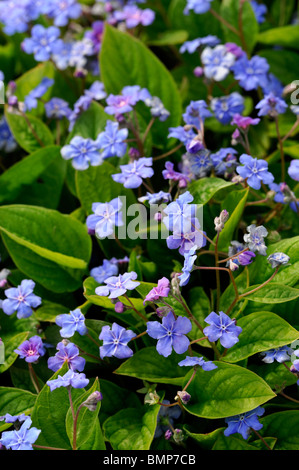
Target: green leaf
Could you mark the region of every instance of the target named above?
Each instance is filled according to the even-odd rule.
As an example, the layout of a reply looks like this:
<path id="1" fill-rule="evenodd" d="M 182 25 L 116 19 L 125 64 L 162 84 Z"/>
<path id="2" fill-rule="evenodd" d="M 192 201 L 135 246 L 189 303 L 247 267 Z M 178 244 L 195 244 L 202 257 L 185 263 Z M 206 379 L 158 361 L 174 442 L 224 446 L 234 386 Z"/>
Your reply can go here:
<path id="1" fill-rule="evenodd" d="M 97 402 L 97 407 L 95 411 L 91 411 L 85 406 L 82 407 L 79 413 L 77 423 L 76 444 L 77 444 L 76 448 L 79 449 L 91 436 L 95 431 L 95 429 L 98 425 L 98 417 L 101 406 L 101 401 Z M 98 378 L 96 378 L 92 386 L 84 393 L 73 403 L 75 415 L 77 412 L 79 407 L 90 395 L 96 391 L 100 391 L 100 388 Z M 69 409 L 66 416 L 66 427 L 67 433 L 69 437 L 72 448 L 73 446 L 73 440 L 74 436 L 73 431 L 74 424 L 71 407 Z M 96 450 L 105 450 L 104 440 L 102 439 L 103 444 L 102 448 Z"/>
<path id="2" fill-rule="evenodd" d="M 286 285 L 276 283 L 272 282 L 268 284 L 252 294 L 246 295 L 246 299 L 257 302 L 268 304 L 274 304 L 287 302 L 295 299 L 299 297 L 299 289 L 292 288 Z M 247 289 L 246 289 L 244 293 L 251 291 L 260 286 L 258 285 L 254 285 Z"/>
<path id="3" fill-rule="evenodd" d="M 223 432 L 225 428 L 219 428 L 209 433 L 199 434 L 201 433 L 195 433 L 191 432 L 188 428 L 184 427 L 184 429 L 189 437 L 190 437 L 196 441 L 200 447 L 211 450 L 217 439 Z"/>
<path id="4" fill-rule="evenodd" d="M 258 35 L 258 42 L 265 45 L 269 46 L 280 46 L 286 48 L 291 48 L 298 49 L 299 47 L 298 42 L 299 44 L 299 29 L 297 25 L 289 25 L 285 26 L 276 28 L 272 28 L 263 32 Z"/>
<path id="5" fill-rule="evenodd" d="M 154 437 L 157 423 L 157 418 L 160 407 L 160 405 L 151 405 L 153 406 L 144 405 L 143 407 L 137 408 L 128 408 L 120 411 L 113 416 L 107 419 L 104 424 L 104 432 L 111 445 L 114 450 L 149 450 Z"/>
<path id="6" fill-rule="evenodd" d="M 52 162 L 58 158 L 61 158 L 60 153 L 60 147 L 54 146 L 50 147 L 46 147 L 38 150 L 7 169 L 0 177 L 0 185 L 1 189 L 0 196 L 0 203 L 13 201 L 16 196 L 24 187 L 28 190 L 29 185 L 36 181 L 39 176 L 43 173 Z"/>
<path id="7" fill-rule="evenodd" d="M 297 52 L 284 49 L 283 54 L 279 53 L 273 49 L 264 49 L 259 51 L 259 55 L 266 58 L 270 66 L 271 73 L 272 73 L 285 85 L 289 84 L 293 81 L 297 79 L 299 75 L 299 69 L 298 54 Z"/>
<path id="8" fill-rule="evenodd" d="M 264 381 L 268 383 L 268 384 L 273 390 L 278 386 L 284 385 L 286 387 L 295 384 L 297 381 L 297 377 L 293 374 L 292 374 L 286 369 L 284 365 L 277 362 L 274 362 L 269 364 L 254 364 L 250 365 L 250 369 L 261 377 L 262 377 Z M 284 363 L 290 367 L 292 363 Z"/>
<path id="9" fill-rule="evenodd" d="M 47 126 L 38 118 L 34 116 L 26 114 L 26 118 L 21 115 L 9 113 L 5 108 L 5 114 L 8 124 L 15 139 L 22 149 L 23 148 L 27 153 L 32 153 L 39 149 L 43 146 L 50 146 L 54 144 L 53 136 L 51 132 Z"/>
<path id="10" fill-rule="evenodd" d="M 222 189 L 231 187 L 235 183 L 228 182 L 222 179 L 214 177 L 207 177 L 197 180 L 193 181 L 189 184 L 188 189 L 193 196 L 195 204 L 206 204 L 216 193 Z"/>
<path id="11" fill-rule="evenodd" d="M 50 387 L 46 384 L 38 395 L 32 414 L 32 425 L 41 430 L 39 437 L 35 444 L 71 450 L 71 448 L 66 430 L 65 422 L 67 413 L 69 408 L 69 401 L 67 389 L 64 387 L 57 388 L 51 392 Z M 59 375 L 63 376 L 68 369 L 66 364 L 52 376 L 50 380 L 56 379 Z M 72 389 L 72 397 L 74 402 L 85 391 L 81 389 Z"/>
<path id="12" fill-rule="evenodd" d="M 7 412 L 13 416 L 24 413 L 29 414 L 34 406 L 36 399 L 36 394 L 23 390 L 17 388 L 5 387 L 0 387 L 0 416 L 4 416 Z"/>
<path id="13" fill-rule="evenodd" d="M 172 384 L 181 386 L 184 376 L 186 372 L 183 367 L 178 366 L 178 362 L 184 359 L 186 355 L 178 355 L 174 352 L 167 358 L 158 354 L 155 347 L 146 347 L 136 352 L 133 356 L 123 363 L 121 365 L 115 372 L 116 374 L 128 376 L 156 383 Z"/>
<path id="14" fill-rule="evenodd" d="M 202 287 L 195 287 L 190 290 L 189 294 L 188 303 L 190 309 L 193 315 L 197 320 L 204 328 L 204 324 L 205 326 L 204 320 L 210 312 L 210 302 Z M 188 336 L 193 340 L 198 339 L 204 336 L 200 329 L 196 325 L 193 321 L 192 324 L 192 330 Z M 200 342 L 201 346 L 212 348 L 208 340 L 204 340 Z"/>
<path id="15" fill-rule="evenodd" d="M 263 428 L 259 431 L 262 436 L 274 436 L 277 438 L 277 442 L 275 446 L 275 450 L 299 450 L 299 437 L 298 433 L 299 421 L 299 411 L 296 410 L 292 411 L 284 411 L 276 413 L 271 414 L 263 418 L 259 421 L 263 424 Z"/>
<path id="16" fill-rule="evenodd" d="M 265 351 L 283 346 L 291 343 L 299 338 L 299 332 L 292 327 L 284 320 L 277 315 L 271 312 L 262 311 L 260 312 L 255 312 L 238 320 L 238 325 L 243 329 L 239 337 L 239 342 L 229 349 L 225 357 L 225 361 L 230 362 L 237 362 L 259 352 Z"/>
<path id="17" fill-rule="evenodd" d="M 151 46 L 159 46 L 176 45 L 184 43 L 188 38 L 188 32 L 184 30 L 180 29 L 182 30 L 177 30 L 171 31 L 169 30 L 162 33 L 160 33 L 156 39 L 151 39 L 147 41 L 147 44 Z"/>
<path id="18" fill-rule="evenodd" d="M 114 415 L 118 412 L 125 408 L 137 408 L 141 407 L 141 403 L 136 394 L 109 381 L 101 379 L 100 384 L 103 397 L 101 404 L 101 410 L 99 418 L 102 425 L 109 417 Z"/>
<path id="19" fill-rule="evenodd" d="M 40 321 L 45 322 L 50 322 L 54 323 L 57 316 L 60 314 L 66 313 L 67 310 L 65 306 L 52 302 L 45 300 L 43 300 L 42 304 L 35 312 L 35 318 Z"/>
<path id="20" fill-rule="evenodd" d="M 249 192 L 246 188 L 244 191 L 231 192 L 225 199 L 225 201 L 223 205 L 229 213 L 229 218 L 225 224 L 223 230 L 219 233 L 218 249 L 221 251 L 227 251 L 229 247 L 231 241 L 241 219 L 245 206 Z"/>
<path id="21" fill-rule="evenodd" d="M 100 55 L 100 67 L 102 80 L 108 93 L 119 94 L 124 86 L 133 85 L 137 85 L 147 88 L 152 96 L 158 96 L 162 101 L 166 109 L 170 112 L 170 116 L 166 122 L 156 121 L 152 128 L 152 132 L 155 144 L 167 143 L 168 128 L 172 126 L 179 126 L 181 119 L 181 99 L 175 83 L 170 73 L 159 59 L 140 41 L 127 33 L 123 33 L 113 27 L 106 25 Z M 144 107 L 140 107 L 142 117 L 149 122 L 150 118 L 150 112 Z M 137 64 L 133 68 L 132 64 Z"/>
<path id="22" fill-rule="evenodd" d="M 240 438 L 235 436 L 235 435 L 227 437 L 222 434 L 220 434 L 217 439 L 212 449 L 213 450 L 220 450 L 241 451 L 256 451 L 257 449 L 256 447 L 246 441 L 240 436 Z"/>
<path id="23" fill-rule="evenodd" d="M 0 364 L 0 373 L 2 373 L 8 369 L 14 363 L 18 356 L 14 351 L 22 343 L 27 339 L 29 332 L 23 332 L 13 336 L 7 340 L 4 341 L 5 349 L 5 360 L 3 364 Z"/>
<path id="24" fill-rule="evenodd" d="M 56 292 L 72 291 L 80 285 L 81 278 L 88 265 L 91 251 L 91 241 L 83 224 L 69 216 L 56 211 L 34 206 L 12 205 L 0 207 L 0 228 L 4 242 L 17 267 L 28 276 L 50 289 Z"/>
<path id="25" fill-rule="evenodd" d="M 250 2 L 244 2 L 233 0 L 223 0 L 221 4 L 220 13 L 223 18 L 239 32 L 243 31 L 243 36 L 244 40 L 238 35 L 231 31 L 227 26 L 222 23 L 226 42 L 233 42 L 241 46 L 250 53 L 253 49 L 257 41 L 259 28 L 256 17 L 250 4 Z M 242 15 L 241 17 L 242 31 L 240 27 L 240 8 L 242 8 Z"/>
<path id="26" fill-rule="evenodd" d="M 188 393 L 190 393 L 192 398 L 185 408 L 188 412 L 199 417 L 211 419 L 222 418 L 236 415 L 251 410 L 275 397 L 274 393 L 268 385 L 258 376 L 252 372 L 242 367 L 216 361 L 217 369 L 208 372 L 199 369 L 191 383 L 188 387 Z M 186 385 L 191 376 L 191 371 L 184 379 L 183 386 Z"/>
<path id="27" fill-rule="evenodd" d="M 72 130 L 68 137 L 67 141 L 69 142 L 72 138 L 76 136 L 80 136 L 84 138 L 89 138 L 95 141 L 100 132 L 104 131 L 106 124 L 107 120 L 113 120 L 112 116 L 106 114 L 103 107 L 97 102 L 93 101 L 88 109 L 81 114 L 76 121 Z"/>

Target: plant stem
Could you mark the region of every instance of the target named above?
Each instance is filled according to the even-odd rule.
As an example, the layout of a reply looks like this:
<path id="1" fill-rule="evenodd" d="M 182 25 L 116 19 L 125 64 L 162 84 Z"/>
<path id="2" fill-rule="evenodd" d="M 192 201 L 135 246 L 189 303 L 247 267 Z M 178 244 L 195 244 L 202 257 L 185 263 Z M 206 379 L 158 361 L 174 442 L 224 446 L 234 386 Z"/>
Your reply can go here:
<path id="1" fill-rule="evenodd" d="M 297 400 L 287 395 L 282 391 L 278 392 L 278 393 L 287 399 L 295 403 L 299 403 L 299 400 Z"/>
<path id="2" fill-rule="evenodd" d="M 221 292 L 220 285 L 220 274 L 218 268 L 216 271 L 216 287 L 217 295 L 216 306 L 217 312 L 219 311 L 220 299 Z M 215 246 L 215 262 L 217 268 L 218 266 L 219 261 L 218 250 L 219 232 L 218 230 L 217 234 Z"/>
<path id="3" fill-rule="evenodd" d="M 167 157 L 171 155 L 181 148 L 184 145 L 181 143 L 175 147 L 171 150 L 163 154 L 156 157 L 153 157 L 153 161 L 156 161 Z"/>
<path id="4" fill-rule="evenodd" d="M 246 0 L 240 0 L 239 3 L 238 19 L 239 33 L 240 38 L 242 45 L 243 50 L 247 53 L 247 45 L 245 39 L 243 27 L 243 6 Z"/>
<path id="5" fill-rule="evenodd" d="M 27 116 L 24 112 L 21 112 L 21 113 L 25 120 L 30 130 L 34 137 L 41 147 L 45 147 L 45 145 L 42 140 L 41 140 L 36 132 Z"/>
<path id="6" fill-rule="evenodd" d="M 84 405 L 83 406 L 83 402 L 78 408 L 77 412 L 74 418 L 73 427 L 73 450 L 76 450 L 77 446 L 77 426 L 78 418 L 80 411 Z"/>
<path id="7" fill-rule="evenodd" d="M 252 428 L 251 428 L 252 430 L 263 443 L 267 448 L 268 450 L 272 450 L 271 448 L 266 442 L 263 438 L 257 431 Z"/>
<path id="8" fill-rule="evenodd" d="M 147 317 L 137 310 L 132 302 L 127 295 L 128 294 L 124 294 L 124 296 L 130 304 L 132 307 L 132 308 L 139 317 L 142 318 L 143 321 L 148 322 L 148 321 Z"/>
<path id="9" fill-rule="evenodd" d="M 31 380 L 37 393 L 40 393 L 41 390 L 39 384 L 38 379 L 34 371 L 33 367 L 31 363 L 28 363 L 29 372 Z"/>
<path id="10" fill-rule="evenodd" d="M 186 391 L 188 387 L 191 383 L 193 380 L 195 376 L 197 371 L 196 370 L 195 368 L 189 380 L 183 389 L 183 391 Z"/>
<path id="11" fill-rule="evenodd" d="M 239 37 L 240 37 L 240 32 L 232 25 L 227 21 L 217 12 L 214 9 L 210 8 L 210 10 L 209 10 L 212 15 L 221 22 L 236 35 Z"/>
<path id="12" fill-rule="evenodd" d="M 274 119 L 275 121 L 275 123 L 278 140 L 279 144 L 281 159 L 281 181 L 284 182 L 285 182 L 285 158 L 283 146 L 283 142 L 280 134 L 279 127 L 278 118 L 276 115 Z"/>
<path id="13" fill-rule="evenodd" d="M 63 451 L 68 449 L 60 448 L 52 447 L 44 446 L 33 444 L 32 443 L 32 447 L 33 447 L 37 449 L 51 450 L 60 451 L 60 450 Z"/>
<path id="14" fill-rule="evenodd" d="M 143 146 L 149 133 L 154 123 L 156 118 L 154 116 L 150 121 L 143 135 L 142 140 Z"/>

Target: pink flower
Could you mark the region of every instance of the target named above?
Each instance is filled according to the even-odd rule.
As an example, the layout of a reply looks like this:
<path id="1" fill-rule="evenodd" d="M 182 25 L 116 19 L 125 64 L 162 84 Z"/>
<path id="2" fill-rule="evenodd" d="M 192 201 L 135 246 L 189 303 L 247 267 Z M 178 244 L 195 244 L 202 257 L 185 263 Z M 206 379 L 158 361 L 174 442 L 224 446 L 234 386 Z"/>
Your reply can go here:
<path id="1" fill-rule="evenodd" d="M 169 293 L 170 289 L 170 284 L 169 280 L 165 277 L 164 277 L 158 281 L 158 285 L 151 290 L 147 295 L 143 303 L 144 305 L 146 301 L 152 301 L 157 300 L 161 297 L 167 297 Z"/>

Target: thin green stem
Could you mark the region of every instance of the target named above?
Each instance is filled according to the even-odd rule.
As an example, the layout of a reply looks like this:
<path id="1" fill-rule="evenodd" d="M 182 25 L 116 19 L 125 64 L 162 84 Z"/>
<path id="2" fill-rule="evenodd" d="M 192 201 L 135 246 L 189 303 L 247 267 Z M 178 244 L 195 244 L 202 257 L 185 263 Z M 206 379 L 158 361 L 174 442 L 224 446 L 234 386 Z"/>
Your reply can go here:
<path id="1" fill-rule="evenodd" d="M 35 389 L 37 393 L 40 393 L 41 390 L 39 384 L 38 379 L 34 371 L 33 367 L 31 363 L 28 363 L 28 367 L 31 380 Z"/>
<path id="2" fill-rule="evenodd" d="M 136 308 L 132 302 L 127 295 L 128 294 L 124 294 L 124 296 L 128 302 L 129 302 L 132 307 L 132 308 L 135 312 L 143 321 L 148 322 L 148 318 L 136 309 Z"/>
<path id="3" fill-rule="evenodd" d="M 220 299 L 221 292 L 220 283 L 220 275 L 219 270 L 216 270 L 216 290 L 217 294 L 216 301 L 216 306 L 217 312 L 219 311 Z M 216 267 L 218 267 L 219 261 L 218 249 L 219 233 L 220 233 L 218 230 L 217 234 L 215 246 L 215 261 Z"/>
<path id="4" fill-rule="evenodd" d="M 283 142 L 280 134 L 279 127 L 278 118 L 276 115 L 274 119 L 275 123 L 276 131 L 278 139 L 279 146 L 281 158 L 281 181 L 284 182 L 285 182 L 285 158 L 283 146 Z"/>

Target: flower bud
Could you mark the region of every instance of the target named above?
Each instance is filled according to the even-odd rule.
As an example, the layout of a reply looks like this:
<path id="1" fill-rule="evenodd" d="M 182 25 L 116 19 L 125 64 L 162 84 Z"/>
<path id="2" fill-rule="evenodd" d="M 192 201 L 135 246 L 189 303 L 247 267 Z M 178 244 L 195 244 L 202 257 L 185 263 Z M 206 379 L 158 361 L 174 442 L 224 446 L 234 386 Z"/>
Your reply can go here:
<path id="1" fill-rule="evenodd" d="M 169 307 L 165 306 L 161 307 L 158 307 L 156 310 L 156 312 L 159 318 L 163 318 L 163 317 L 167 316 L 167 314 L 172 310 Z"/>
<path id="2" fill-rule="evenodd" d="M 115 312 L 119 313 L 123 313 L 125 309 L 125 305 L 122 302 L 118 301 L 115 305 L 114 307 L 115 311 Z"/>
<path id="3" fill-rule="evenodd" d="M 180 429 L 175 429 L 175 433 L 174 431 L 173 436 L 174 441 L 178 444 L 181 444 L 185 439 L 185 437 L 183 431 Z"/>
<path id="4" fill-rule="evenodd" d="M 195 77 L 199 78 L 203 75 L 204 71 L 203 73 L 203 68 L 199 66 L 198 66 L 194 68 L 193 73 Z"/>
<path id="5" fill-rule="evenodd" d="M 96 391 L 92 393 L 83 404 L 85 406 L 91 411 L 95 411 L 97 406 L 98 402 L 102 400 L 102 393 L 98 391 Z"/>
<path id="6" fill-rule="evenodd" d="M 172 436 L 172 433 L 170 429 L 169 429 L 165 432 L 164 436 L 166 440 L 170 440 Z"/>
<path id="7" fill-rule="evenodd" d="M 188 392 L 184 391 L 178 391 L 177 393 L 177 397 L 176 395 L 175 400 L 179 399 L 181 400 L 183 404 L 187 404 L 191 398 L 191 396 Z"/>

